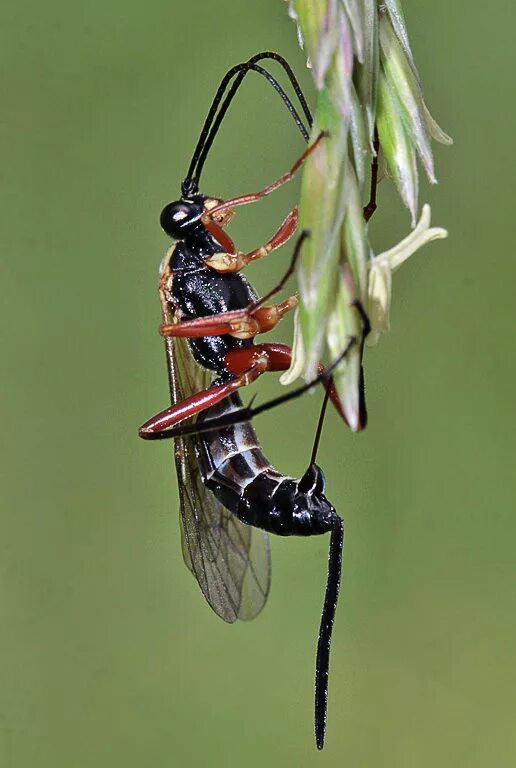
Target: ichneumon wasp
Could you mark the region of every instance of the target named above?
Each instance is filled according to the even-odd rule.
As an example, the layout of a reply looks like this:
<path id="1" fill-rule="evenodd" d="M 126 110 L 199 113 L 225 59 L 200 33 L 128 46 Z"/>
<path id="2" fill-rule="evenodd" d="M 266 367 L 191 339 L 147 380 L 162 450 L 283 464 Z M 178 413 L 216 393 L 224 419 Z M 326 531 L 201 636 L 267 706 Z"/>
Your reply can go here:
<path id="1" fill-rule="evenodd" d="M 328 576 L 317 649 L 315 692 L 315 729 L 317 748 L 322 749 L 325 735 L 330 642 L 340 583 L 344 523 L 324 494 L 325 477 L 315 461 L 325 410 L 329 399 L 345 419 L 331 376 L 332 369 L 358 340 L 352 338 L 340 357 L 330 368 L 320 367 L 317 379 L 256 408 L 244 407 L 237 391 L 268 371 L 284 371 L 291 365 L 291 348 L 279 343 L 254 344 L 255 336 L 274 327 L 284 314 L 298 303 L 295 295 L 277 304 L 266 304 L 285 284 L 294 271 L 307 232 L 299 236 L 289 268 L 278 285 L 260 299 L 240 270 L 289 241 L 297 227 L 297 209 L 293 209 L 267 244 L 248 253 L 240 253 L 224 230 L 237 206 L 257 201 L 291 179 L 307 157 L 318 148 L 325 136 L 322 132 L 287 173 L 261 191 L 224 201 L 201 194 L 198 186 L 204 163 L 226 112 L 247 73 L 253 71 L 264 77 L 277 91 L 307 143 L 313 120 L 298 82 L 286 61 L 276 53 L 263 52 L 232 68 L 222 80 L 204 124 L 179 199 L 165 206 L 161 214 L 161 226 L 174 241 L 161 265 L 159 288 L 163 322 L 159 331 L 165 340 L 172 405 L 145 423 L 138 433 L 145 439 L 174 438 L 180 500 L 183 556 L 212 609 L 227 622 L 255 617 L 263 607 L 270 588 L 270 561 L 268 534 L 308 536 L 330 532 Z M 302 394 L 319 381 L 326 391 L 310 465 L 301 478 L 288 477 L 275 470 L 263 453 L 250 421 L 255 415 Z M 303 119 L 275 77 L 257 62 L 271 58 L 283 67 L 299 101 Z M 366 337 L 368 324 L 364 312 L 357 301 Z"/>

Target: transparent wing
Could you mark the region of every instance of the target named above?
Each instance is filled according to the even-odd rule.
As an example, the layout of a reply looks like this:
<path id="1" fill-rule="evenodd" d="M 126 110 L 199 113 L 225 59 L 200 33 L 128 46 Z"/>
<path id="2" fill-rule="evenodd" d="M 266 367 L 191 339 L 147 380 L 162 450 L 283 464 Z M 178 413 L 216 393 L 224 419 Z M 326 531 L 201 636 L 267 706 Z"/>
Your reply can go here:
<path id="1" fill-rule="evenodd" d="M 269 541 L 266 533 L 243 524 L 221 504 L 211 491 L 203 484 L 198 461 L 198 439 L 195 435 L 175 439 L 175 459 L 179 489 L 183 558 L 198 582 L 204 596 L 214 611 L 227 622 L 254 618 L 264 606 L 269 592 L 271 575 Z M 190 352 L 187 342 L 182 339 L 166 339 L 166 347 L 170 386 L 174 403 L 210 385 L 210 373 L 196 364 Z M 163 295 L 162 305 L 165 322 L 174 322 L 170 306 Z"/>

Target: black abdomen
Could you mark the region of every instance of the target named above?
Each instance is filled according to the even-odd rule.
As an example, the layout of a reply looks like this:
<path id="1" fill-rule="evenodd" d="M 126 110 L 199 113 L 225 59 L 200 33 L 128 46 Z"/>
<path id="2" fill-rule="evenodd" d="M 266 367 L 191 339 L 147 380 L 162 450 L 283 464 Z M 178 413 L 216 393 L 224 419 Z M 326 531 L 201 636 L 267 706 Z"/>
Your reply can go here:
<path id="1" fill-rule="evenodd" d="M 324 475 L 314 464 L 301 480 L 283 475 L 274 469 L 260 448 L 256 434 L 249 421 L 211 432 L 199 435 L 200 455 L 200 465 L 203 481 L 225 507 L 245 523 L 279 535 L 312 535 L 331 530 L 336 513 L 324 495 Z M 219 404 L 208 409 L 199 417 L 198 422 L 225 415 L 242 407 L 242 403 L 238 394 L 233 394 Z"/>

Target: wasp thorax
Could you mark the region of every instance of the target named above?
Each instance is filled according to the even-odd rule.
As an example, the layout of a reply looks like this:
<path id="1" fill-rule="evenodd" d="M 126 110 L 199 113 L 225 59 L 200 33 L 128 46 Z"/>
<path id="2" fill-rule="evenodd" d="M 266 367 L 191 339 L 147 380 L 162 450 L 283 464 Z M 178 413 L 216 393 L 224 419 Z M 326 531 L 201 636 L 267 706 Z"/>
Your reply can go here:
<path id="1" fill-rule="evenodd" d="M 165 206 L 160 215 L 160 224 L 164 231 L 171 237 L 177 240 L 183 239 L 188 230 L 199 221 L 204 211 L 202 199 L 197 200 L 181 200 L 172 202 Z"/>

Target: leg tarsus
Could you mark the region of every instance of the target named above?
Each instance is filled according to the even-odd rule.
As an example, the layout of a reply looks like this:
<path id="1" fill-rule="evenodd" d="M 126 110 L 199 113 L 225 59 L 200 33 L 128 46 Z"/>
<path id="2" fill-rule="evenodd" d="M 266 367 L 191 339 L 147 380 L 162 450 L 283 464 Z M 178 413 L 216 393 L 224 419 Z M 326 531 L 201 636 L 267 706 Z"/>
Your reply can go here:
<path id="1" fill-rule="evenodd" d="M 364 340 L 366 339 L 369 334 L 371 330 L 370 320 L 364 307 L 360 299 L 356 298 L 351 302 L 356 309 L 360 316 L 362 324 L 362 336 Z"/>
<path id="2" fill-rule="evenodd" d="M 295 270 L 300 257 L 303 243 L 310 235 L 310 230 L 303 230 L 298 237 L 290 264 L 287 270 L 277 285 L 266 294 L 249 307 L 250 310 L 255 310 L 266 302 L 276 294 L 281 291 Z"/>
<path id="3" fill-rule="evenodd" d="M 364 218 L 367 223 L 371 218 L 377 209 L 377 204 L 374 202 L 370 202 L 364 207 L 363 212 Z"/>
<path id="4" fill-rule="evenodd" d="M 373 144 L 374 154 L 371 166 L 371 175 L 370 198 L 368 204 L 364 207 L 363 212 L 364 218 L 367 223 L 370 220 L 377 208 L 377 197 L 378 175 L 378 155 L 380 146 L 378 132 L 377 128 L 375 127 L 374 139 Z"/>
<path id="5" fill-rule="evenodd" d="M 367 425 L 368 419 L 368 415 L 365 394 L 365 378 L 364 373 L 363 360 L 365 341 L 371 330 L 370 320 L 360 300 L 355 298 L 352 303 L 359 313 L 362 323 L 362 334 L 360 344 L 360 363 L 359 386 L 359 422 L 357 426 L 357 431 L 362 431 Z"/>

